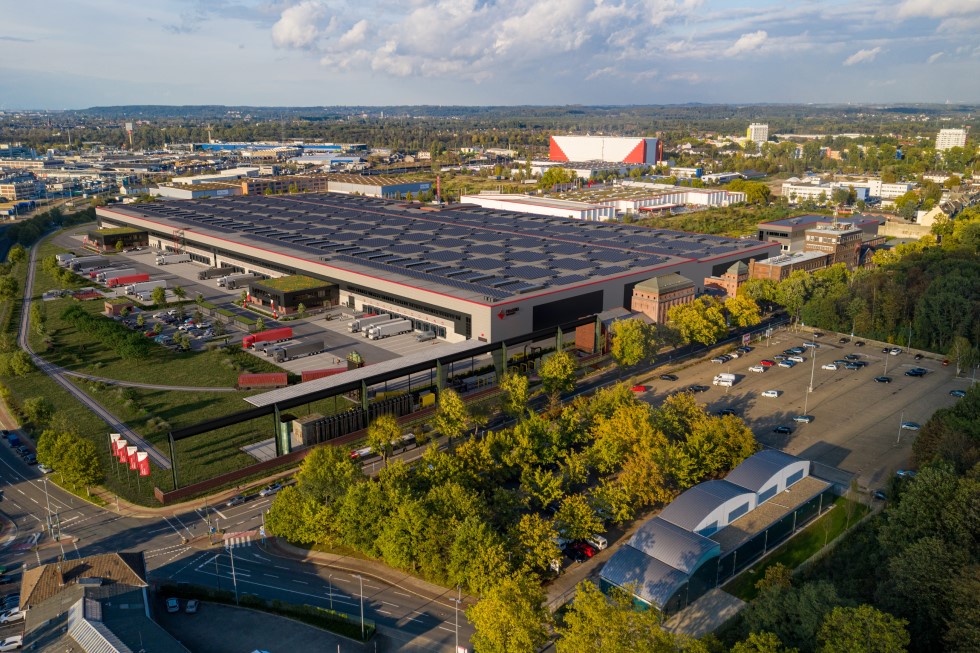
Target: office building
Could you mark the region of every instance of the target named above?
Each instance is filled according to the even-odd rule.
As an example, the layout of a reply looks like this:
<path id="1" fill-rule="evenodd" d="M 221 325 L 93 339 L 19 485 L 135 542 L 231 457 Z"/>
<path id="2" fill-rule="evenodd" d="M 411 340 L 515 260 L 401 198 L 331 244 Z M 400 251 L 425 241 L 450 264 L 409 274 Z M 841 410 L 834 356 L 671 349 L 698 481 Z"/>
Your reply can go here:
<path id="1" fill-rule="evenodd" d="M 938 151 L 945 151 L 955 147 L 965 147 L 966 143 L 967 133 L 965 129 L 941 129 L 936 138 L 936 144 L 935 149 Z"/>
<path id="2" fill-rule="evenodd" d="M 768 141 L 769 124 L 753 123 L 749 125 L 749 126 L 746 132 L 746 139 L 755 143 L 760 144 Z"/>

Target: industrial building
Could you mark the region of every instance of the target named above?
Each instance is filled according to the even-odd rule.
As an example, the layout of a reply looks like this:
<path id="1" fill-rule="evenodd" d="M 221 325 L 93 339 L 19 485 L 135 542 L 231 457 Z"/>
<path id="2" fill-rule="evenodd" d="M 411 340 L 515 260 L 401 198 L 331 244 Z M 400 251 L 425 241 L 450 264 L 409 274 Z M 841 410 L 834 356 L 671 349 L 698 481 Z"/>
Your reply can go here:
<path id="1" fill-rule="evenodd" d="M 600 161 L 612 163 L 626 163 L 655 165 L 663 159 L 663 142 L 656 138 L 629 137 L 581 136 L 564 135 L 550 137 L 549 159 L 554 162 L 573 162 Z"/>
<path id="2" fill-rule="evenodd" d="M 151 247 L 188 253 L 194 261 L 208 265 L 228 265 L 274 277 L 299 274 L 336 284 L 339 303 L 357 311 L 384 312 L 412 319 L 418 325 L 454 342 L 473 338 L 489 342 L 522 335 L 630 303 L 635 285 L 652 277 L 676 272 L 700 284 L 702 279 L 724 273 L 734 262 L 766 258 L 779 252 L 778 244 L 617 224 L 589 222 L 462 206 L 419 206 L 354 195 L 310 194 L 270 196 L 261 195 L 103 207 L 96 210 L 103 227 L 133 227 L 147 232 Z"/>
<path id="3" fill-rule="evenodd" d="M 613 587 L 630 593 L 638 609 L 655 609 L 664 614 L 676 613 L 722 582 L 732 577 L 830 507 L 835 496 L 831 484 L 811 475 L 811 463 L 777 450 L 764 450 L 748 458 L 731 471 L 724 480 L 709 480 L 685 491 L 655 517 L 641 526 L 628 541 L 615 552 L 600 572 L 600 587 L 608 593 Z"/>
<path id="4" fill-rule="evenodd" d="M 484 208 L 508 210 L 531 214 L 567 218 L 586 221 L 606 221 L 616 218 L 616 209 L 611 206 L 603 206 L 582 202 L 546 197 L 540 197 L 518 194 L 488 193 L 484 192 L 479 194 L 461 196 L 460 202 L 466 204 L 473 204 Z"/>
<path id="5" fill-rule="evenodd" d="M 761 241 L 769 241 L 779 243 L 783 252 L 794 252 L 803 251 L 805 247 L 807 230 L 832 225 L 834 221 L 832 217 L 824 215 L 808 214 L 761 223 L 757 227 L 757 238 Z M 884 222 L 883 217 L 852 215 L 847 218 L 846 223 L 862 232 L 864 239 L 870 239 L 876 236 L 879 228 Z"/>

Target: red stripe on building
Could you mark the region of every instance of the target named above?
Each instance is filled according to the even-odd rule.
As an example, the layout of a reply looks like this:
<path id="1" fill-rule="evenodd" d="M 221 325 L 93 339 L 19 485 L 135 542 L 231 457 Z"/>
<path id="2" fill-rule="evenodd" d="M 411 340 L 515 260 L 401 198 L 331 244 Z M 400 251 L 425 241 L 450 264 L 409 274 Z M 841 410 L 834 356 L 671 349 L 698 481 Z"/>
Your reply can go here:
<path id="1" fill-rule="evenodd" d="M 563 151 L 552 136 L 550 139 L 549 160 L 554 161 L 568 162 L 569 160 L 568 156 Z"/>
<path id="2" fill-rule="evenodd" d="M 646 162 L 646 139 L 640 139 L 640 141 L 637 145 L 623 160 L 624 163 L 631 163 L 642 164 Z"/>

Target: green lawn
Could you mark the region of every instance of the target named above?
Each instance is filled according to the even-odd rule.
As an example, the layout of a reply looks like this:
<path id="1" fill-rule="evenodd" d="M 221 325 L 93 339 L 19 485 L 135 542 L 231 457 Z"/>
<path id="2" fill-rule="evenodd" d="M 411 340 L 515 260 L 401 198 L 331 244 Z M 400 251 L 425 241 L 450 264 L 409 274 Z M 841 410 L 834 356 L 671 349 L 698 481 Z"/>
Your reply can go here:
<path id="1" fill-rule="evenodd" d="M 780 563 L 789 568 L 794 569 L 810 558 L 849 527 L 855 525 L 868 511 L 868 507 L 863 504 L 840 497 L 834 502 L 834 507 L 802 530 L 789 540 L 775 549 L 766 557 L 746 570 L 722 587 L 723 590 L 746 601 L 751 601 L 759 594 L 755 586 L 758 581 L 763 578 L 768 567 Z M 851 503 L 851 514 L 848 520 L 846 503 Z"/>

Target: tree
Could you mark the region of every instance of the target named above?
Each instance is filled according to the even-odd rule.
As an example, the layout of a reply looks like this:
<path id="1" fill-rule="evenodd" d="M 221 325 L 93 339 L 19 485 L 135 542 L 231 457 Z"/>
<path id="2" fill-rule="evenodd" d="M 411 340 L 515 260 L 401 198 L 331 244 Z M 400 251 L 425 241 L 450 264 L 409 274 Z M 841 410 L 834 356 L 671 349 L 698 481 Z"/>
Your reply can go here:
<path id="1" fill-rule="evenodd" d="M 528 378 L 524 375 L 514 370 L 509 370 L 500 383 L 500 387 L 504 394 L 503 405 L 503 410 L 509 415 L 516 417 L 523 416 L 527 408 L 530 396 L 530 386 Z"/>
<path id="2" fill-rule="evenodd" d="M 675 306 L 668 310 L 668 318 L 681 333 L 686 342 L 696 342 L 706 345 L 712 345 L 727 334 L 727 325 L 719 303 L 713 298 L 704 296 L 688 303 Z"/>
<path id="3" fill-rule="evenodd" d="M 118 253 L 122 252 L 124 247 L 123 244 L 122 239 L 118 239 L 115 244 L 114 248 L 117 253 Z"/>
<path id="4" fill-rule="evenodd" d="M 362 469 L 348 454 L 343 448 L 326 445 L 314 448 L 301 464 L 297 479 L 297 486 L 304 495 L 310 497 L 316 502 L 331 506 L 340 501 L 353 487 L 366 479 Z"/>
<path id="5" fill-rule="evenodd" d="M 75 439 L 79 437 L 77 433 L 62 431 L 55 429 L 47 429 L 42 432 L 37 442 L 37 457 L 40 462 L 60 471 L 62 461 L 66 455 Z"/>
<path id="6" fill-rule="evenodd" d="M 774 633 L 768 632 L 754 632 L 749 634 L 748 638 L 735 644 L 731 649 L 731 653 L 798 653 L 798 649 L 783 647 L 782 643 Z"/>
<path id="7" fill-rule="evenodd" d="M 153 289 L 151 293 L 151 297 L 154 303 L 158 306 L 163 306 L 166 302 L 166 289 L 162 287 L 158 287 Z"/>
<path id="8" fill-rule="evenodd" d="M 32 329 L 37 335 L 42 336 L 46 334 L 46 315 L 41 303 L 39 302 L 32 302 L 30 310 L 30 324 Z"/>
<path id="9" fill-rule="evenodd" d="M 8 252 L 7 260 L 11 263 L 15 265 L 25 260 L 27 256 L 27 251 L 21 244 L 14 244 Z"/>
<path id="10" fill-rule="evenodd" d="M 955 336 L 952 340 L 952 342 L 947 353 L 948 358 L 955 363 L 957 376 L 961 373 L 962 369 L 971 367 L 977 363 L 978 359 L 978 354 L 977 349 L 972 346 L 969 340 L 962 336 Z"/>
<path id="11" fill-rule="evenodd" d="M 512 539 L 516 544 L 521 556 L 521 566 L 522 570 L 534 573 L 543 573 L 551 567 L 552 561 L 560 559 L 561 553 L 557 543 L 557 535 L 552 521 L 543 518 L 535 513 L 522 515 L 520 520 L 513 529 Z"/>
<path id="12" fill-rule="evenodd" d="M 762 592 L 742 613 L 747 632 L 772 632 L 787 646 L 809 651 L 813 650 L 813 643 L 826 615 L 842 603 L 834 586 L 829 581 L 808 582 L 799 588 L 772 587 Z"/>
<path id="13" fill-rule="evenodd" d="M 514 576 L 505 579 L 495 587 L 491 588 L 478 603 L 468 609 L 465 614 L 476 630 L 472 639 L 475 649 L 481 653 L 535 653 L 548 641 L 548 627 L 550 623 L 550 614 L 544 604 L 545 594 L 533 579 L 522 576 Z"/>
<path id="14" fill-rule="evenodd" d="M 9 275 L 0 277 L 0 299 L 6 300 L 15 298 L 18 294 L 19 290 L 19 284 L 17 280 Z"/>
<path id="15" fill-rule="evenodd" d="M 14 376 L 24 376 L 32 372 L 35 368 L 32 359 L 26 351 L 20 350 L 8 355 L 6 361 L 9 367 L 10 374 Z"/>
<path id="16" fill-rule="evenodd" d="M 864 604 L 856 608 L 836 607 L 824 620 L 817 637 L 819 653 L 904 653 L 910 643 L 910 637 L 906 627 L 908 622 Z"/>
<path id="17" fill-rule="evenodd" d="M 543 173 L 538 185 L 540 189 L 550 190 L 554 185 L 571 183 L 575 177 L 575 173 L 571 170 L 556 166 L 550 168 Z"/>
<path id="18" fill-rule="evenodd" d="M 43 428 L 48 424 L 54 413 L 54 407 L 44 396 L 38 396 L 24 399 L 21 410 L 25 417 L 36 427 Z"/>
<path id="19" fill-rule="evenodd" d="M 73 437 L 70 444 L 60 462 L 60 472 L 64 480 L 73 487 L 81 486 L 87 489 L 92 485 L 97 484 L 103 479 L 103 475 L 96 446 L 90 440 L 79 437 Z"/>
<path id="20" fill-rule="evenodd" d="M 402 430 L 394 416 L 390 415 L 382 415 L 375 419 L 368 427 L 366 440 L 373 452 L 381 456 L 385 466 L 387 466 L 388 460 L 392 447 L 399 441 L 402 434 Z"/>
<path id="21" fill-rule="evenodd" d="M 314 497 L 303 494 L 298 487 L 287 486 L 278 493 L 272 503 L 265 519 L 265 527 L 270 534 L 301 544 L 315 544 L 328 542 L 330 538 L 330 513 L 325 505 L 316 501 Z"/>
<path id="22" fill-rule="evenodd" d="M 304 303 L 299 303 L 297 307 L 297 311 L 300 317 L 304 317 L 306 316 L 307 308 Z"/>
<path id="23" fill-rule="evenodd" d="M 140 312 L 137 316 L 136 320 L 137 326 L 141 328 L 142 329 L 145 325 L 145 317 L 144 313 Z"/>
<path id="24" fill-rule="evenodd" d="M 186 290 L 180 286 L 176 286 L 171 290 L 178 301 L 183 301 L 186 297 Z"/>
<path id="25" fill-rule="evenodd" d="M 447 437 L 449 442 L 460 437 L 469 430 L 472 418 L 463 400 L 454 390 L 444 389 L 439 394 L 437 410 L 433 422 L 435 429 Z"/>
<path id="26" fill-rule="evenodd" d="M 243 289 L 240 294 L 240 304 L 244 307 L 246 304 L 248 299 L 249 293 L 247 289 Z"/>
<path id="27" fill-rule="evenodd" d="M 726 299 L 724 303 L 725 310 L 727 311 L 733 325 L 742 328 L 757 325 L 762 321 L 758 304 L 753 300 L 746 296 L 738 296 Z"/>
<path id="28" fill-rule="evenodd" d="M 602 652 L 607 653 L 631 653 L 641 651 L 647 653 L 664 653 L 681 650 L 675 637 L 660 626 L 658 613 L 654 610 L 636 610 L 628 593 L 617 588 L 607 598 L 593 582 L 584 581 L 577 586 L 575 596 L 557 630 L 560 636 L 556 643 L 558 653 Z"/>
<path id="29" fill-rule="evenodd" d="M 257 317 L 255 323 L 255 331 L 260 331 L 258 332 L 265 330 L 265 325 L 264 321 L 262 317 Z"/>
<path id="30" fill-rule="evenodd" d="M 617 321 L 613 326 L 613 336 L 611 346 L 611 354 L 621 367 L 631 367 L 647 360 L 655 353 L 655 347 L 652 328 L 642 321 L 636 318 Z"/>
<path id="31" fill-rule="evenodd" d="M 555 515 L 556 528 L 563 537 L 570 540 L 583 540 L 603 531 L 603 526 L 593 508 L 589 504 L 584 496 L 580 494 L 566 496 Z"/>
<path id="32" fill-rule="evenodd" d="M 544 360 L 539 369 L 539 374 L 547 394 L 556 395 L 571 392 L 575 387 L 575 382 L 577 365 L 575 359 L 567 352 L 559 350 Z"/>

